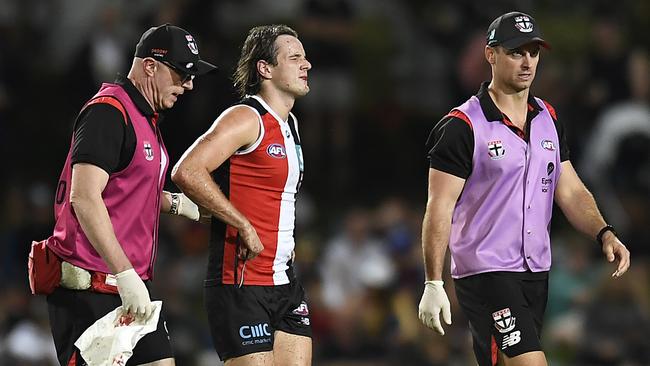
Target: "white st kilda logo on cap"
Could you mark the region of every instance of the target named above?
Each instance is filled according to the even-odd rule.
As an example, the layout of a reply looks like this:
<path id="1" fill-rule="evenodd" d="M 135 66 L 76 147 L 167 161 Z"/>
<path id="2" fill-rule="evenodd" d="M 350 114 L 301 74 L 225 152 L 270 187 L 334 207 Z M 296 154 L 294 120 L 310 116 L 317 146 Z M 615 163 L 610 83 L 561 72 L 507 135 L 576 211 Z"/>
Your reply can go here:
<path id="1" fill-rule="evenodd" d="M 186 34 L 185 37 L 188 43 L 187 42 L 188 47 L 193 54 L 198 55 L 199 51 L 198 52 L 198 47 L 192 36 L 188 34 Z"/>
<path id="2" fill-rule="evenodd" d="M 148 141 L 144 141 L 144 151 L 145 159 L 148 161 L 152 161 L 154 158 L 154 153 L 150 142 Z"/>
<path id="3" fill-rule="evenodd" d="M 515 27 L 521 32 L 525 33 L 529 33 L 533 31 L 533 24 L 528 16 L 516 16 L 515 19 Z"/>

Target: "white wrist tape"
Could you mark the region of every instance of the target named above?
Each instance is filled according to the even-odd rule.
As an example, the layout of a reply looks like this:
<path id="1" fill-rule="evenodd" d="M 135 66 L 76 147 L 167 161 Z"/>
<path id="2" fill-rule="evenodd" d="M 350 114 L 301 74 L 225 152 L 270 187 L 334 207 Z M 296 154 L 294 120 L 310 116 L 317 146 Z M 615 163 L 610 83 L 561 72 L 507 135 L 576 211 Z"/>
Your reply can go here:
<path id="1" fill-rule="evenodd" d="M 171 201 L 170 214 L 172 214 L 186 217 L 194 221 L 198 221 L 200 217 L 200 214 L 198 206 L 188 198 L 185 194 L 181 193 L 171 193 Z"/>

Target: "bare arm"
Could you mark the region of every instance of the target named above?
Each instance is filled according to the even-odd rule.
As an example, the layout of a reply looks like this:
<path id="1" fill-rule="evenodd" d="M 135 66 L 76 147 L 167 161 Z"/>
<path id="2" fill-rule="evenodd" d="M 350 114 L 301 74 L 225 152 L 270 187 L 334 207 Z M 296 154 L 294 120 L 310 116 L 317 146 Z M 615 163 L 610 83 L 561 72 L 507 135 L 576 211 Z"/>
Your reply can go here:
<path id="1" fill-rule="evenodd" d="M 576 229 L 594 240 L 598 233 L 606 224 L 597 206 L 593 196 L 588 190 L 578 176 L 569 160 L 562 163 L 562 171 L 555 192 L 555 201 L 569 221 Z M 628 269 L 630 261 L 630 253 L 612 232 L 606 232 L 603 236 L 603 252 L 611 263 L 615 258 L 619 258 L 617 269 L 613 276 L 619 277 Z"/>
<path id="2" fill-rule="evenodd" d="M 599 230 L 607 224 L 598 209 L 594 198 L 577 175 L 570 161 L 566 161 L 562 163 L 562 170 L 555 192 L 555 202 L 559 206 L 570 223 L 579 231 L 591 238 L 595 238 Z"/>
<path id="3" fill-rule="evenodd" d="M 448 246 L 453 212 L 456 202 L 463 188 L 465 180 L 444 172 L 430 168 L 427 206 L 423 222 L 422 241 L 426 281 L 424 291 L 418 307 L 418 317 L 425 325 L 442 335 L 446 334 L 440 322 L 440 312 L 446 324 L 451 325 L 451 310 L 450 303 L 443 286 L 443 271 L 446 251 Z"/>
<path id="4" fill-rule="evenodd" d="M 218 118 L 208 131 L 197 140 L 183 155 L 172 171 L 172 180 L 190 199 L 207 210 L 214 216 L 224 222 L 238 229 L 241 236 L 248 248 L 260 252 L 263 248 L 252 226 L 246 217 L 238 211 L 226 197 L 211 177 L 211 173 L 239 149 L 253 144 L 258 137 L 260 129 L 257 114 L 247 107 L 241 106 L 230 110 Z"/>
<path id="5" fill-rule="evenodd" d="M 450 174 L 431 168 L 429 171 L 429 178 L 428 197 L 422 232 L 422 241 L 426 280 L 442 280 L 442 273 L 444 265 L 445 254 L 447 250 L 449 240 L 453 210 L 463 188 L 465 180 Z"/>
<path id="6" fill-rule="evenodd" d="M 132 266 L 117 239 L 107 210 L 102 197 L 102 193 L 108 181 L 109 175 L 102 169 L 94 165 L 83 163 L 73 165 L 70 202 L 86 236 L 114 274 L 130 269 Z"/>

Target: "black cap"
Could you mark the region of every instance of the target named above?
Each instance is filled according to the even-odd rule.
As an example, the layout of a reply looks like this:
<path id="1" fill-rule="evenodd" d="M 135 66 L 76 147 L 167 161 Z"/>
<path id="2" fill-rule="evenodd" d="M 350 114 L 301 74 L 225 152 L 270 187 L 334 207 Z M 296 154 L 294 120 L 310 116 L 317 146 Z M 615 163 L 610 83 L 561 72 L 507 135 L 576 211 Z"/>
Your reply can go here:
<path id="1" fill-rule="evenodd" d="M 144 58 L 151 57 L 157 60 L 171 64 L 174 68 L 192 75 L 201 75 L 216 70 L 217 67 L 200 59 L 197 42 L 191 34 L 182 28 L 168 24 L 164 24 L 157 27 L 152 27 L 144 33 L 136 46 L 135 57 Z"/>
<path id="2" fill-rule="evenodd" d="M 490 25 L 487 32 L 487 45 L 492 47 L 499 45 L 507 49 L 514 49 L 531 42 L 537 42 L 547 49 L 551 46 L 541 37 L 541 31 L 533 17 L 524 13 L 518 12 L 511 12 L 502 15 L 495 19 Z"/>

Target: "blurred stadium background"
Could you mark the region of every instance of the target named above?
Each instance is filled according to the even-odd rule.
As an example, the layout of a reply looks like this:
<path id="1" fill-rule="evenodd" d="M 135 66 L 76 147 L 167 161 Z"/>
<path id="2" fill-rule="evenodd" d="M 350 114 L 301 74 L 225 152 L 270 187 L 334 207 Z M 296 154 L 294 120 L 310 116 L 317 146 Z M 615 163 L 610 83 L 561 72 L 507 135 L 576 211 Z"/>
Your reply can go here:
<path id="1" fill-rule="evenodd" d="M 489 78 L 489 69 L 483 58 L 484 31 L 493 18 L 511 9 L 528 12 L 537 18 L 554 49 L 543 54 L 533 92 L 553 104 L 569 130 L 571 160 L 596 196 L 603 212 L 632 251 L 632 270 L 616 282 L 608 278 L 614 267 L 605 263 L 594 242 L 577 234 L 557 212 L 552 229 L 554 260 L 543 342 L 552 365 L 650 365 L 650 68 L 648 58 L 650 39 L 650 2 L 642 0 L 592 1 L 279 0 L 160 1 L 40 0 L 0 0 L 0 151 L 4 157 L 0 187 L 0 365 L 55 365 L 45 299 L 28 295 L 26 261 L 30 240 L 48 237 L 53 227 L 52 201 L 55 185 L 67 152 L 73 119 L 84 102 L 95 92 L 102 81 L 112 81 L 116 73 L 128 71 L 135 44 L 144 30 L 167 21 L 186 28 L 196 36 L 204 58 L 220 66 L 221 73 L 195 80 L 195 90 L 183 96 L 162 126 L 173 164 L 224 108 L 236 101 L 229 79 L 248 29 L 253 25 L 283 22 L 297 29 L 313 66 L 310 76 L 311 93 L 296 104 L 306 159 L 306 176 L 298 202 L 296 265 L 309 295 L 314 334 L 314 365 L 474 365 L 468 328 L 449 285 L 454 324 L 443 338 L 422 326 L 416 316 L 423 283 L 420 230 L 426 197 L 427 171 L 424 143 L 431 127 L 442 115 L 477 91 L 480 82 Z M 202 303 L 202 284 L 206 263 L 207 227 L 166 216 L 160 228 L 161 241 L 154 294 L 164 299 L 178 365 L 218 365 L 210 340 Z M 168 190 L 177 190 L 168 179 Z"/>

